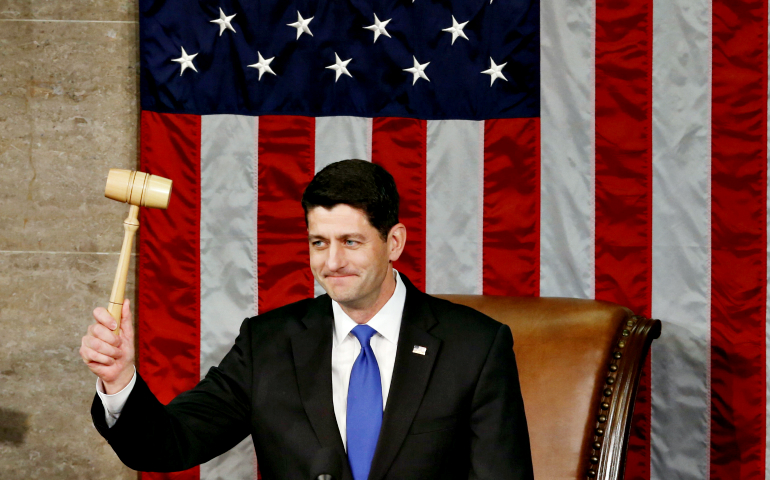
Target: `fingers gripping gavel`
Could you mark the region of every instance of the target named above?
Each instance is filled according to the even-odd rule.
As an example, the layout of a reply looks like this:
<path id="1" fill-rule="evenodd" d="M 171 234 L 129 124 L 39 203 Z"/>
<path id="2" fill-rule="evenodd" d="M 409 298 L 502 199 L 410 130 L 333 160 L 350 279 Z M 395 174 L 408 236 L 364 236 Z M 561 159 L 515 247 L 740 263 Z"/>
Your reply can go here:
<path id="1" fill-rule="evenodd" d="M 171 180 L 161 177 L 133 171 L 117 169 L 111 169 L 108 176 L 105 191 L 105 197 L 130 204 L 128 217 L 124 221 L 124 227 L 125 233 L 119 261 L 107 310 L 115 320 L 117 325 L 113 333 L 118 335 L 120 331 L 121 311 L 124 300 L 130 257 L 134 236 L 139 227 L 138 215 L 140 206 L 146 207 L 166 209 L 169 203 L 172 184 Z"/>

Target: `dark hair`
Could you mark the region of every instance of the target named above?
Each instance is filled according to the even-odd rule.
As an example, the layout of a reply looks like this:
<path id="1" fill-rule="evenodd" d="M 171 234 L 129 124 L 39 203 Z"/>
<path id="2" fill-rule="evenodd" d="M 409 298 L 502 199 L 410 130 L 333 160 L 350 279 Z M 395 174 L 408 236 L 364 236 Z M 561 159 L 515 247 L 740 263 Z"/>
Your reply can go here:
<path id="1" fill-rule="evenodd" d="M 399 197 L 395 182 L 391 174 L 381 166 L 363 160 L 351 159 L 332 163 L 316 174 L 303 193 L 302 204 L 305 214 L 306 226 L 308 212 L 315 207 L 330 209 L 339 204 L 344 204 L 363 211 L 369 222 L 380 234 L 383 240 L 387 239 L 388 234 L 393 226 L 398 223 Z"/>

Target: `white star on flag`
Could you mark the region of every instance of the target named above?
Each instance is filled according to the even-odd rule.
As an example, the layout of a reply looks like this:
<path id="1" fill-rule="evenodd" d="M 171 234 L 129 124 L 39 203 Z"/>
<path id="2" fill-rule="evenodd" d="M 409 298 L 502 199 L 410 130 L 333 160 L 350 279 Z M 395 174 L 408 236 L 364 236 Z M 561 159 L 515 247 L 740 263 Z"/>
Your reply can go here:
<path id="1" fill-rule="evenodd" d="M 336 60 L 334 65 L 327 66 L 325 68 L 334 70 L 336 73 L 335 84 L 342 74 L 346 74 L 352 78 L 352 76 L 347 69 L 347 65 L 353 58 L 343 61 L 340 58 L 335 51 L 335 58 Z"/>
<path id="2" fill-rule="evenodd" d="M 228 29 L 236 33 L 235 29 L 232 26 L 230 22 L 237 14 L 229 15 L 231 16 L 226 16 L 221 8 L 219 9 L 220 15 L 220 19 L 211 20 L 210 23 L 217 23 L 220 27 L 220 32 L 219 36 L 221 36 L 225 29 Z"/>
<path id="3" fill-rule="evenodd" d="M 452 33 L 452 40 L 451 44 L 453 45 L 455 41 L 458 36 L 463 38 L 469 40 L 465 34 L 463 30 L 464 26 L 469 22 L 467 21 L 462 23 L 458 23 L 452 14 L 452 27 L 442 29 L 442 31 Z"/>
<path id="4" fill-rule="evenodd" d="M 297 10 L 298 21 L 287 25 L 293 27 L 297 29 L 297 41 L 303 33 L 307 33 L 313 36 L 313 35 L 308 26 L 311 21 L 312 21 L 314 17 L 311 17 L 307 19 L 303 19 L 303 18 Z"/>
<path id="5" fill-rule="evenodd" d="M 264 59 L 258 50 L 258 56 L 259 58 L 258 63 L 250 65 L 247 67 L 256 68 L 259 70 L 259 76 L 258 80 L 260 80 L 265 72 L 267 72 L 273 75 L 276 75 L 274 71 L 269 67 L 270 63 L 274 60 L 275 56 L 268 59 Z"/>
<path id="6" fill-rule="evenodd" d="M 184 73 L 185 69 L 190 68 L 197 72 L 197 70 L 193 64 L 193 60 L 197 55 L 197 53 L 192 55 L 188 55 L 184 49 L 184 47 L 181 47 L 182 55 L 180 58 L 172 59 L 172 61 L 176 62 L 181 64 L 181 68 L 180 77 Z"/>
<path id="7" fill-rule="evenodd" d="M 493 59 L 490 56 L 491 67 L 486 70 L 480 73 L 491 75 L 491 81 L 490 86 L 492 86 L 497 78 L 500 78 L 506 81 L 508 80 L 505 77 L 502 72 L 502 70 L 507 64 L 507 62 L 500 65 L 496 65 Z"/>
<path id="8" fill-rule="evenodd" d="M 386 30 L 386 25 L 392 20 L 390 19 L 383 21 L 379 20 L 376 14 L 374 14 L 375 23 L 372 26 L 362 27 L 366 29 L 374 32 L 374 42 L 376 42 L 381 33 L 390 38 L 390 34 Z"/>
<path id="9" fill-rule="evenodd" d="M 430 62 L 426 62 L 425 64 L 421 64 L 417 61 L 415 56 L 413 56 L 413 67 L 404 69 L 402 70 L 413 74 L 413 86 L 420 77 L 428 81 L 430 81 L 424 71 Z"/>

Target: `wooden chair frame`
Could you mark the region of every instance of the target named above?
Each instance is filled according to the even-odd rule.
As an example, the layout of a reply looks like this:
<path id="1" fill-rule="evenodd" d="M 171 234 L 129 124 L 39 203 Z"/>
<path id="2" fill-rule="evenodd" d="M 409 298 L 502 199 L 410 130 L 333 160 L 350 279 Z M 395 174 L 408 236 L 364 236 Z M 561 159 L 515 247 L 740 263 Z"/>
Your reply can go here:
<path id="1" fill-rule="evenodd" d="M 641 376 L 652 341 L 661 335 L 661 322 L 633 314 L 629 309 L 605 302 L 577 299 L 551 298 L 517 298 L 474 295 L 438 295 L 453 302 L 468 305 L 510 326 L 514 336 L 514 349 L 520 359 L 517 330 L 542 328 L 548 330 L 547 334 L 538 336 L 548 342 L 562 320 L 566 328 L 580 329 L 585 322 L 582 317 L 591 317 L 590 323 L 600 324 L 601 332 L 590 339 L 601 343 L 594 365 L 587 365 L 588 375 L 592 397 L 583 401 L 580 405 L 589 405 L 588 410 L 573 413 L 585 420 L 583 432 L 570 432 L 582 436 L 579 459 L 573 455 L 574 466 L 567 469 L 572 472 L 558 477 L 580 480 L 623 480 L 625 464 L 634 406 Z M 536 476 L 539 480 L 543 475 L 538 476 L 538 463 L 549 457 L 534 454 L 538 445 L 533 441 L 533 458 Z M 533 430 L 541 427 L 531 422 L 528 415 L 530 438 L 533 439 Z M 528 398 L 523 388 L 525 406 L 540 399 Z M 508 312 L 519 309 L 524 313 L 514 315 L 514 319 L 509 318 Z M 537 320 L 524 325 L 530 315 Z M 571 316 L 581 317 L 581 321 L 572 321 Z M 546 434 L 559 435 L 558 431 Z"/>

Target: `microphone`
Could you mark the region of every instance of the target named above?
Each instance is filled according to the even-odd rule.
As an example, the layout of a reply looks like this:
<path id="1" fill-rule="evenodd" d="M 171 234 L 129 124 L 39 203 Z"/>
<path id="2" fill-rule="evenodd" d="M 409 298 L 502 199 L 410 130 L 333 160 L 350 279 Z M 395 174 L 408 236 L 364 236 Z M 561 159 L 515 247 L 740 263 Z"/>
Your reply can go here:
<path id="1" fill-rule="evenodd" d="M 326 447 L 317 451 L 311 465 L 312 480 L 342 480 L 342 465 L 340 456 L 335 449 Z"/>

